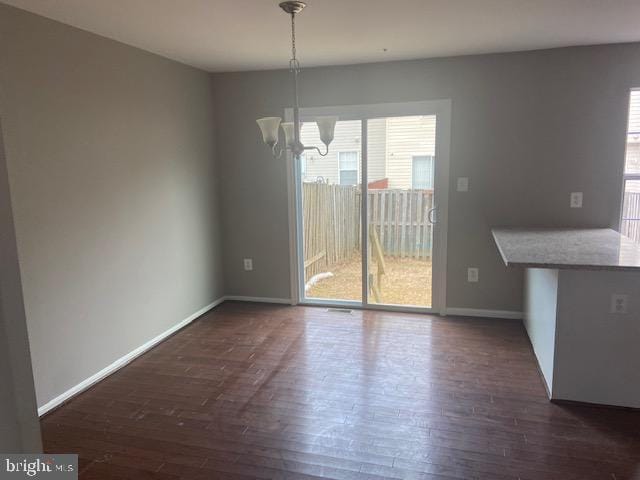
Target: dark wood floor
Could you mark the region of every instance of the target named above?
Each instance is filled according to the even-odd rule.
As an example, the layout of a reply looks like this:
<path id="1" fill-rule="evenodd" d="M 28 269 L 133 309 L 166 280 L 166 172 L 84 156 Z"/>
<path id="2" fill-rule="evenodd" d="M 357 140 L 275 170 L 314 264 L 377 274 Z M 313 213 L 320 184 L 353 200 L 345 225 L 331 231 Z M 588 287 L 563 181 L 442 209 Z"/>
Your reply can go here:
<path id="1" fill-rule="evenodd" d="M 376 312 L 330 313 L 326 309 L 226 303 L 47 417 L 42 422 L 45 447 L 48 452 L 79 452 L 82 479 L 227 479 L 305 479 L 316 478 L 355 479 L 614 479 L 640 478 L 640 413 L 630 411 L 554 405 L 547 401 L 528 340 L 519 321 L 446 318 Z"/>

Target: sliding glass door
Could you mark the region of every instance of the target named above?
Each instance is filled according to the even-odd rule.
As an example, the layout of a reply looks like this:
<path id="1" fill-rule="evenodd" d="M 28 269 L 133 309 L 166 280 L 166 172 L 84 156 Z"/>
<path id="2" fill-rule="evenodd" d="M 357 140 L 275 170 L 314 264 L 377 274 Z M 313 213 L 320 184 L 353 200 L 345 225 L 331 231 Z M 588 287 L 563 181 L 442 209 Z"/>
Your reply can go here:
<path id="1" fill-rule="evenodd" d="M 322 156 L 314 150 L 308 150 L 295 162 L 295 233 L 298 288 L 298 300 L 302 303 L 394 309 L 444 310 L 444 294 L 446 231 L 446 200 L 448 180 L 449 125 L 450 105 L 448 101 L 399 104 L 341 107 L 303 110 L 303 119 L 311 120 L 317 114 L 334 114 L 340 117 L 328 155 Z M 301 139 L 306 146 L 320 146 L 321 142 L 312 123 L 302 124 Z"/>
<path id="2" fill-rule="evenodd" d="M 369 303 L 374 304 L 431 308 L 432 304 L 432 274 L 434 211 L 436 115 L 376 118 L 367 121 L 367 222 Z"/>
<path id="3" fill-rule="evenodd" d="M 363 302 L 362 271 L 361 224 L 360 220 L 362 196 L 361 186 L 362 176 L 362 120 L 337 121 L 330 152 L 324 157 L 315 151 L 306 151 L 299 159 L 299 183 L 301 196 L 302 272 L 304 299 L 320 301 L 344 301 Z M 306 145 L 322 145 L 315 125 L 308 123 L 301 126 L 301 142 Z"/>

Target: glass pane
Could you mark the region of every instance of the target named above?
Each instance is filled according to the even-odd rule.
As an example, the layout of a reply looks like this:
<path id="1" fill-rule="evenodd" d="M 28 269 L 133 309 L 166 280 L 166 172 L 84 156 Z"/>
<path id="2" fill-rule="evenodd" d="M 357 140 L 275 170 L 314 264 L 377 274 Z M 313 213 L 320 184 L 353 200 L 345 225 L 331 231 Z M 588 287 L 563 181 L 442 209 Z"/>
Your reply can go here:
<path id="1" fill-rule="evenodd" d="M 625 167 L 625 174 L 640 174 L 640 91 L 632 91 L 630 97 L 629 119 L 627 141 Z"/>
<path id="2" fill-rule="evenodd" d="M 323 157 L 313 150 L 305 151 L 305 165 L 302 183 L 304 267 L 305 299 L 362 301 L 362 260 L 360 240 L 361 190 L 359 183 L 361 136 L 361 121 L 338 121 L 335 128 L 335 136 L 328 155 Z M 318 128 L 314 123 L 305 123 L 301 130 L 301 142 L 308 146 L 321 146 Z"/>
<path id="3" fill-rule="evenodd" d="M 432 161 L 433 157 L 429 156 L 413 156 L 412 183 L 412 187 L 415 189 L 433 189 L 433 168 Z"/>
<path id="4" fill-rule="evenodd" d="M 341 170 L 357 170 L 358 162 L 358 151 L 353 151 L 351 152 L 339 152 L 339 164 Z"/>
<path id="5" fill-rule="evenodd" d="M 432 306 L 432 248 L 433 226 L 429 221 L 429 211 L 433 206 L 433 190 L 436 120 L 436 116 L 407 116 L 368 120 L 368 229 L 367 233 L 369 276 L 368 281 L 369 303 L 428 307 Z"/>
<path id="6" fill-rule="evenodd" d="M 623 204 L 623 208 L 621 228 L 621 233 L 628 236 L 637 242 L 640 242 L 640 180 L 627 180 L 625 183 L 625 190 Z"/>
<path id="7" fill-rule="evenodd" d="M 354 186 L 358 183 L 358 179 L 357 170 L 340 170 L 340 185 L 346 185 L 346 186 L 350 185 Z"/>

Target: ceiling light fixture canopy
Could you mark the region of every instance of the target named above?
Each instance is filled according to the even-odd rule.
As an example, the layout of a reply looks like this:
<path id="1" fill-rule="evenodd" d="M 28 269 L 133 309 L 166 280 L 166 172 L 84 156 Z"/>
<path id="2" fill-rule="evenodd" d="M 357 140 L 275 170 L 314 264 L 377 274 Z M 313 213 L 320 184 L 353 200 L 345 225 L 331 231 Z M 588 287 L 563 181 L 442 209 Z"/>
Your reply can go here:
<path id="1" fill-rule="evenodd" d="M 290 150 L 295 157 L 299 157 L 305 150 L 314 149 L 322 156 L 326 156 L 329 151 L 329 145 L 333 141 L 335 128 L 338 117 L 334 116 L 324 116 L 316 118 L 321 140 L 326 148 L 324 154 L 317 146 L 304 146 L 300 140 L 300 127 L 298 93 L 298 75 L 300 68 L 296 55 L 295 15 L 301 12 L 306 5 L 303 1 L 289 0 L 279 4 L 280 8 L 291 16 L 291 34 L 292 56 L 289 62 L 289 68 L 293 78 L 293 122 L 282 122 L 281 117 L 266 117 L 258 119 L 257 123 L 262 133 L 263 140 L 272 150 L 273 157 L 279 158 L 285 150 Z M 279 128 L 282 127 L 285 137 L 285 148 L 278 148 Z"/>

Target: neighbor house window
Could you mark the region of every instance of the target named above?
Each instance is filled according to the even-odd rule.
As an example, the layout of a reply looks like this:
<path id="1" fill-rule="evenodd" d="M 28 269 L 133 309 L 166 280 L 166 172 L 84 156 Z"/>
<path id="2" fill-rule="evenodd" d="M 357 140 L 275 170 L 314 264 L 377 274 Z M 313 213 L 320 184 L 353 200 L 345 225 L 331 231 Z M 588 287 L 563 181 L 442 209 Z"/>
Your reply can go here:
<path id="1" fill-rule="evenodd" d="M 412 157 L 412 189 L 433 189 L 433 156 L 429 155 L 417 155 Z"/>
<path id="2" fill-rule="evenodd" d="M 339 163 L 339 181 L 340 185 L 357 185 L 358 181 L 358 158 L 359 156 L 357 151 L 344 151 L 338 153 Z"/>
<path id="3" fill-rule="evenodd" d="M 640 243 L 640 89 L 635 89 L 631 91 L 630 97 L 629 120 L 628 119 L 626 152 L 624 174 L 624 191 L 621 222 L 621 233 L 630 237 L 635 241 Z"/>

